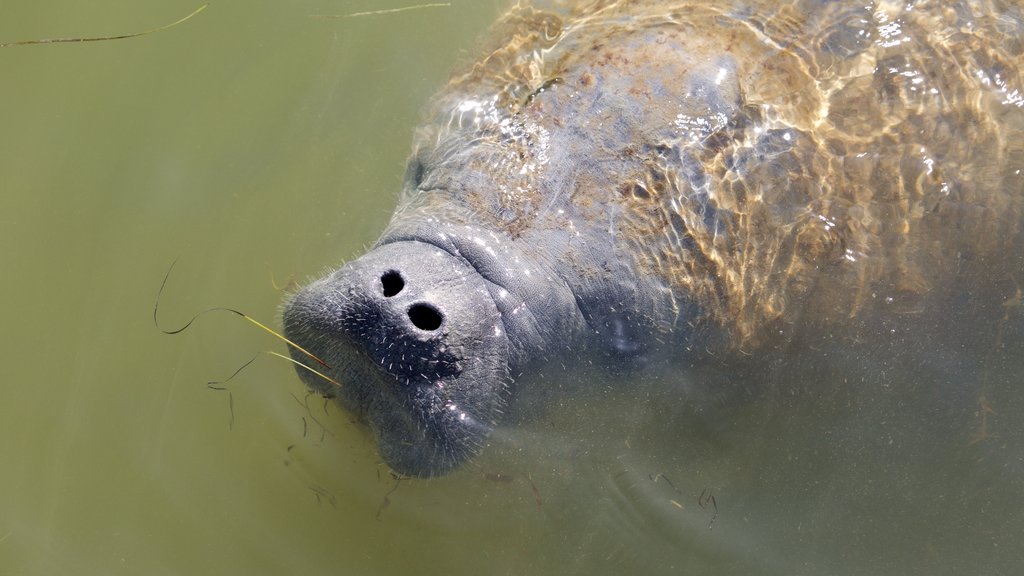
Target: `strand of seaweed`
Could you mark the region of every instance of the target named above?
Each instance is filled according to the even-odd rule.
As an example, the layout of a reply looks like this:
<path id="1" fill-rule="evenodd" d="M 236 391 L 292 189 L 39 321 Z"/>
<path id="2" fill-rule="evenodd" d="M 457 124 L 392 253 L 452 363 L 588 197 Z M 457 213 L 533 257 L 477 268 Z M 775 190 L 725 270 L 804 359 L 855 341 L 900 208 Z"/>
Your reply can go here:
<path id="1" fill-rule="evenodd" d="M 451 3 L 447 2 L 441 3 L 428 3 L 389 9 L 383 9 L 331 15 L 327 14 L 322 14 L 314 15 L 312 17 L 328 19 L 339 19 L 380 15 L 393 14 L 422 9 L 446 7 L 451 7 Z"/>
<path id="2" fill-rule="evenodd" d="M 207 8 L 209 4 L 203 4 L 191 13 L 175 22 L 144 31 L 124 34 L 97 36 L 71 37 L 60 37 L 14 41 L 0 42 L 0 48 L 16 46 L 64 43 L 81 43 L 118 40 L 138 37 L 147 35 L 162 31 L 182 24 Z"/>
<path id="3" fill-rule="evenodd" d="M 159 320 L 159 310 L 161 299 L 169 278 L 176 263 L 176 259 L 168 269 L 157 293 L 153 311 L 153 318 L 154 324 L 158 330 L 167 335 L 176 335 L 182 333 L 190 327 L 201 317 L 212 312 L 229 312 L 241 317 L 250 323 L 271 334 L 302 354 L 319 364 L 323 369 L 330 370 L 332 367 L 318 357 L 278 332 L 248 315 L 235 309 L 226 307 L 213 307 L 200 311 L 182 326 L 176 329 L 166 329 L 161 326 Z M 306 370 L 339 388 L 341 383 L 327 375 L 323 372 L 291 357 L 271 350 L 265 350 L 257 353 L 225 379 L 207 382 L 207 387 L 212 390 L 219 391 L 224 391 L 228 392 L 229 414 L 229 429 L 233 429 L 234 419 L 234 404 L 233 393 L 225 385 L 231 381 L 263 355 L 268 355 L 288 361 Z M 314 418 L 306 405 L 307 412 Z M 317 421 L 320 426 L 326 430 L 321 423 Z M 304 425 L 305 436 L 305 419 L 303 419 Z"/>

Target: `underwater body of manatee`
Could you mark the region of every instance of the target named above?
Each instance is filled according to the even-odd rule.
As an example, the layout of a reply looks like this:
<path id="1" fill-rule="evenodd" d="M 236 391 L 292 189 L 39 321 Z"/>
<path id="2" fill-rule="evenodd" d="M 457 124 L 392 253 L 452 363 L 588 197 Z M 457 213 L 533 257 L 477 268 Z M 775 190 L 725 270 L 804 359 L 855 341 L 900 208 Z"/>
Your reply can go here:
<path id="1" fill-rule="evenodd" d="M 309 387 L 338 401 L 372 428 L 382 459 L 398 473 L 421 476 L 444 475 L 484 449 L 491 433 L 514 415 L 521 398 L 553 383 L 536 375 L 558 365 L 568 382 L 581 364 L 628 372 L 658 366 L 674 374 L 719 374 L 678 389 L 679 403 L 725 383 L 738 396 L 765 383 L 781 355 L 797 356 L 843 383 L 868 380 L 848 358 L 868 353 L 893 372 L 933 371 L 935 404 L 970 412 L 983 391 L 969 384 L 993 346 L 1021 346 L 1020 286 L 1024 286 L 1024 8 L 997 1 L 897 3 L 838 2 L 549 1 L 522 3 L 501 18 L 484 42 L 479 58 L 463 67 L 429 103 L 417 131 L 400 201 L 387 228 L 370 251 L 300 290 L 285 304 L 285 335 L 322 360 L 333 383 L 300 370 Z M 962 327 L 997 325 L 988 339 Z"/>

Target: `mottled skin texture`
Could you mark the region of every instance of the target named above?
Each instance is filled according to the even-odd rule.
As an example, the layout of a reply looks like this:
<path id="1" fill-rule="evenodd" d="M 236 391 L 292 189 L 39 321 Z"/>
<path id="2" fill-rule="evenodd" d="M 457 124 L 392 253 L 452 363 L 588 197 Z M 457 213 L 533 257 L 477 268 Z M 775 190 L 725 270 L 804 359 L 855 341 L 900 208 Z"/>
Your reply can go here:
<path id="1" fill-rule="evenodd" d="M 287 304 L 283 322 L 288 335 L 324 360 L 340 388 L 301 371 L 308 384 L 362 416 L 376 433 L 383 459 L 400 473 L 437 476 L 476 453 L 531 374 L 543 363 L 671 358 L 680 369 L 736 358 L 756 358 L 799 342 L 868 338 L 893 315 L 929 315 L 923 326 L 941 326 L 961 313 L 938 317 L 973 289 L 993 296 L 970 314 L 1000 318 L 1002 302 L 1023 282 L 1024 145 L 1020 66 L 1024 59 L 1021 9 L 999 2 L 872 5 L 862 2 L 545 2 L 514 9 L 497 24 L 482 57 L 432 99 L 416 138 L 401 201 L 381 239 L 368 254 L 298 292 Z"/>

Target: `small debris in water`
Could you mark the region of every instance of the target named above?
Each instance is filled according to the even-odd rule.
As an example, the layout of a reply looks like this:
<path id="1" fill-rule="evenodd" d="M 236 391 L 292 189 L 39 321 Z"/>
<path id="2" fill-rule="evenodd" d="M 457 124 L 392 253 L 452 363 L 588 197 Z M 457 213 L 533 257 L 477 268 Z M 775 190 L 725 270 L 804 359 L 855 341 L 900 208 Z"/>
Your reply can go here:
<path id="1" fill-rule="evenodd" d="M 235 419 L 233 407 L 233 394 L 230 389 L 218 385 L 218 382 L 208 382 L 207 386 L 209 390 L 220 391 L 225 391 L 228 393 L 229 415 L 229 431 L 233 429 L 233 424 Z"/>
<path id="2" fill-rule="evenodd" d="M 393 14 L 415 10 L 431 8 L 451 7 L 451 2 L 445 2 L 441 3 L 431 3 L 415 5 L 397 8 L 366 11 L 332 15 L 314 15 L 315 18 L 336 19 Z"/>
<path id="3" fill-rule="evenodd" d="M 315 495 L 318 506 L 321 503 L 323 498 L 326 498 L 327 500 L 333 508 L 337 508 L 336 497 L 324 488 L 310 483 L 309 488 Z"/>
<path id="4" fill-rule="evenodd" d="M 390 506 L 391 501 L 390 497 L 398 488 L 401 482 L 401 481 L 406 478 L 391 471 L 390 474 L 395 480 L 395 484 L 384 496 L 378 508 L 376 515 L 376 520 L 380 521 L 383 510 Z M 379 476 L 379 469 L 378 471 L 378 478 Z"/>
<path id="5" fill-rule="evenodd" d="M 20 41 L 0 42 L 0 48 L 12 46 L 65 43 L 77 43 L 107 41 L 125 39 L 138 37 L 162 31 L 173 27 L 183 23 L 207 8 L 208 4 L 204 4 L 188 15 L 172 23 L 148 30 L 140 32 L 116 35 L 84 37 L 71 37 L 24 40 Z"/>
<path id="6" fill-rule="evenodd" d="M 682 494 L 680 491 L 668 477 L 661 473 L 659 473 L 653 476 L 648 475 L 652 482 L 656 483 L 660 480 L 663 479 L 676 494 Z"/>
<path id="7" fill-rule="evenodd" d="M 713 493 L 704 488 L 701 493 L 698 499 L 698 507 L 703 509 L 710 504 L 713 509 L 713 515 L 708 524 L 708 530 L 711 531 L 719 513 L 716 498 Z"/>
<path id="8" fill-rule="evenodd" d="M 1012 297 L 1004 301 L 1002 305 L 1007 308 L 1021 308 L 1024 304 L 1024 290 L 1018 287 Z"/>
<path id="9" fill-rule="evenodd" d="M 538 508 L 542 508 L 542 501 L 540 493 L 537 487 L 532 480 L 533 479 L 529 476 L 526 477 L 530 485 L 533 493 L 535 502 Z"/>
<path id="10" fill-rule="evenodd" d="M 998 416 L 991 403 L 987 399 L 984 394 L 978 398 L 979 408 L 974 414 L 980 419 L 979 428 L 967 445 L 972 445 L 983 441 L 993 437 L 989 430 L 989 416 Z"/>
<path id="11" fill-rule="evenodd" d="M 280 292 L 284 292 L 288 294 L 293 294 L 299 290 L 300 286 L 293 276 L 289 276 L 283 287 L 278 285 L 275 278 L 273 269 L 270 263 L 266 262 L 267 267 L 270 275 L 271 285 L 273 289 Z"/>
<path id="12" fill-rule="evenodd" d="M 542 508 L 542 499 L 538 488 L 529 475 L 522 475 L 502 473 L 485 473 L 484 478 L 492 482 L 509 483 L 521 478 L 526 480 L 526 482 L 530 485 L 534 500 L 538 508 Z"/>
<path id="13" fill-rule="evenodd" d="M 335 434 L 327 429 L 326 425 L 313 415 L 313 413 L 308 403 L 308 399 L 311 393 L 307 393 L 305 397 L 306 401 L 300 400 L 293 392 L 288 394 L 301 406 L 306 410 L 306 416 L 316 424 L 321 430 L 321 434 L 319 442 L 321 445 L 324 441 L 328 433 L 334 438 Z M 302 417 L 303 425 L 303 437 L 307 437 L 308 429 L 307 417 Z"/>

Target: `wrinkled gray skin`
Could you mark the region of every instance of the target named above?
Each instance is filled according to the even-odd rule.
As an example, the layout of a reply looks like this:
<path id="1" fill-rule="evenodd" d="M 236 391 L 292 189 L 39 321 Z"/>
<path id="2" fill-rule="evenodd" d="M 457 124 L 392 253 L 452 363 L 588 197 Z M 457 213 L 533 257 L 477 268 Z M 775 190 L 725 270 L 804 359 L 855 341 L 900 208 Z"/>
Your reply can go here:
<path id="1" fill-rule="evenodd" d="M 803 3 L 777 23 L 773 11 L 698 2 L 638 2 L 586 18 L 593 8 L 546 2 L 551 12 L 518 10 L 498 25 L 491 53 L 435 97 L 417 134 L 401 201 L 388 228 L 370 252 L 296 293 L 285 306 L 285 334 L 318 357 L 339 387 L 300 369 L 310 388 L 338 400 L 371 426 L 384 461 L 402 475 L 444 475 L 478 452 L 538 367 L 586 362 L 616 366 L 670 357 L 682 369 L 716 358 L 747 358 L 816 332 L 860 342 L 879 326 L 876 319 L 902 305 L 917 315 L 922 301 L 940 310 L 964 277 L 986 277 L 1004 298 L 1022 261 L 978 263 L 988 254 L 1020 253 L 1021 183 L 1010 175 L 1020 164 L 1020 111 L 971 72 L 980 52 L 930 51 L 923 38 L 931 27 L 955 25 L 956 10 L 903 14 L 904 33 L 923 40 L 899 46 L 873 41 L 887 21 L 857 2 Z M 945 99 L 928 100 L 874 63 L 889 58 L 924 76 Z M 1019 51 L 994 52 L 1004 86 L 1018 83 Z M 945 180 L 928 178 L 935 162 L 952 166 Z M 963 74 L 935 54 L 962 59 Z M 995 321 L 1002 312 L 998 300 L 986 311 Z M 293 348 L 296 360 L 311 361 Z"/>

